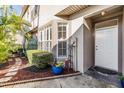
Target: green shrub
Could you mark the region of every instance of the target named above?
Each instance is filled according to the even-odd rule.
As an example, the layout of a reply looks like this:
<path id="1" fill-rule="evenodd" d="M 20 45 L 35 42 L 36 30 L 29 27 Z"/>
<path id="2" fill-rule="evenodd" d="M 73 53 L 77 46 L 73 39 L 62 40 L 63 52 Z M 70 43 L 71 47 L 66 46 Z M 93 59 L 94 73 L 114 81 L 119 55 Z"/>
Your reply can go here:
<path id="1" fill-rule="evenodd" d="M 124 76 L 122 76 L 121 75 L 120 80 L 124 80 Z"/>
<path id="2" fill-rule="evenodd" d="M 8 49 L 9 46 L 7 44 L 0 41 L 0 64 L 4 63 L 7 58 L 8 58 L 9 54 L 8 55 L 9 47 Z"/>
<path id="3" fill-rule="evenodd" d="M 38 50 L 28 50 L 26 51 L 28 60 L 31 65 L 33 64 L 32 59 L 33 61 L 33 54 L 35 55 L 38 54 L 42 54 L 40 55 L 47 53 L 51 55 L 53 54 L 46 51 Z"/>
<path id="4" fill-rule="evenodd" d="M 53 61 L 53 57 L 52 53 L 46 52 L 42 52 L 40 53 L 34 53 L 33 55 L 32 64 L 38 67 L 38 68 L 42 68 L 42 69 L 47 67 L 49 63 L 50 65 Z"/>
<path id="5" fill-rule="evenodd" d="M 20 49 L 22 49 L 22 45 L 18 44 L 13 44 L 12 47 L 13 48 L 8 51 L 15 52 L 16 52 Z"/>
<path id="6" fill-rule="evenodd" d="M 28 50 L 26 51 L 28 60 L 31 65 L 32 63 L 32 55 L 35 53 L 41 53 L 45 51 L 39 50 Z"/>

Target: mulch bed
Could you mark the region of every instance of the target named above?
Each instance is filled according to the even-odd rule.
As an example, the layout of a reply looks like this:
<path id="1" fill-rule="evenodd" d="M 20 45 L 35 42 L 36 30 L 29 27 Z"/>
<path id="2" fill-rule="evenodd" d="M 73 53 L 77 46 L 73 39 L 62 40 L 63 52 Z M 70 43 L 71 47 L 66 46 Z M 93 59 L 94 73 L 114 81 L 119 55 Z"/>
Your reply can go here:
<path id="1" fill-rule="evenodd" d="M 15 63 L 15 57 L 10 57 L 8 58 L 13 60 L 11 61 L 7 61 L 7 62 L 0 65 L 0 77 L 4 76 L 9 70 L 9 68 L 11 68 Z"/>
<path id="2" fill-rule="evenodd" d="M 19 68 L 19 70 L 18 70 L 16 75 L 12 76 L 12 79 L 6 82 L 13 82 L 27 80 L 39 78 L 43 78 L 48 77 L 55 76 L 57 75 L 52 74 L 51 69 L 51 67 L 47 67 L 49 68 L 42 70 L 44 69 L 38 69 L 37 67 L 33 66 L 29 66 L 28 64 L 28 60 L 25 58 L 21 58 L 22 62 L 21 66 Z M 4 77 L 4 75 L 8 72 L 9 68 L 13 66 L 15 62 L 15 58 L 18 56 L 10 58 L 14 60 L 10 62 L 6 62 L 0 69 L 0 78 Z M 61 74 L 63 75 L 75 73 L 75 70 L 74 72 L 71 68 L 68 72 L 67 69 L 64 69 L 64 72 Z M 2 73 L 3 72 L 5 73 Z"/>
<path id="3" fill-rule="evenodd" d="M 53 74 L 52 73 L 50 68 L 43 70 L 39 70 L 38 72 L 38 69 L 36 67 L 32 66 L 31 67 L 23 68 L 25 69 L 20 69 L 16 75 L 8 82 L 12 82 L 10 81 L 14 82 L 13 81 L 25 80 L 38 78 L 42 78 L 46 77 L 57 76 Z M 69 72 L 65 69 L 63 73 L 62 72 L 63 75 L 72 73 L 76 73 L 72 70 L 69 71 Z"/>

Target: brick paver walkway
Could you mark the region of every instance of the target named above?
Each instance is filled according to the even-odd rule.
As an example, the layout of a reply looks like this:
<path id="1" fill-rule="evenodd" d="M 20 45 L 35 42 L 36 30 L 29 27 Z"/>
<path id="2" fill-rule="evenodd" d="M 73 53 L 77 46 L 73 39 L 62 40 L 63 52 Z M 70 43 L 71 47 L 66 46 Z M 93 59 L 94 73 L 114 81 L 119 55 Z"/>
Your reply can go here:
<path id="1" fill-rule="evenodd" d="M 15 58 L 15 63 L 4 76 L 5 77 L 0 78 L 0 82 L 6 82 L 12 79 L 12 76 L 16 75 L 17 72 L 22 62 L 20 58 Z M 11 60 L 10 58 L 9 61 Z"/>

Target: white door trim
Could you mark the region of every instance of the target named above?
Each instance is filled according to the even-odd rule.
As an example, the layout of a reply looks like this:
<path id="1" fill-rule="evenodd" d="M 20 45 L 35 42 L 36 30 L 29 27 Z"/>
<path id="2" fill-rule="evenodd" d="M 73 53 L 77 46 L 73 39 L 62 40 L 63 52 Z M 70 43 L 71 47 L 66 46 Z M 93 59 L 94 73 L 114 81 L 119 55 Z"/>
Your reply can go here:
<path id="1" fill-rule="evenodd" d="M 118 29 L 118 25 L 113 25 L 115 26 L 110 26 L 101 28 L 95 29 L 95 34 L 96 32 L 96 31 L 101 30 L 107 29 L 116 28 Z M 95 66 L 96 64 L 96 33 L 95 35 Z M 118 38 L 118 31 L 117 33 L 117 40 Z M 118 52 L 117 53 L 117 60 L 118 58 Z M 111 70 L 115 70 L 116 69 L 111 69 L 110 67 Z M 117 51 L 118 51 L 118 47 L 117 46 Z M 117 69 L 116 71 L 118 71 L 118 66 Z M 118 44 L 118 39 L 117 42 Z M 118 62 L 118 60 L 116 61 Z M 110 68 L 106 68 L 108 69 Z M 119 63 L 117 63 L 117 64 L 118 64 Z M 104 66 L 104 68 L 105 68 L 105 67 Z"/>

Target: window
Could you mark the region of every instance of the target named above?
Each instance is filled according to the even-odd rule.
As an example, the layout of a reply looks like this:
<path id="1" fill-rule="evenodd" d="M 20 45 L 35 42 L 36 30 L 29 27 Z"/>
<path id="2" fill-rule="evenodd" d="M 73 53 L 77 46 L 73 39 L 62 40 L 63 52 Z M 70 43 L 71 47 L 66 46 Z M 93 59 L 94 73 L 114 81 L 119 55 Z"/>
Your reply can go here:
<path id="1" fill-rule="evenodd" d="M 41 30 L 41 40 L 42 42 L 43 38 L 42 32 L 43 33 Z"/>
<path id="2" fill-rule="evenodd" d="M 50 41 L 52 38 L 52 28 L 50 28 Z"/>
<path id="3" fill-rule="evenodd" d="M 47 40 L 49 40 L 49 36 L 50 32 L 49 34 L 49 29 L 47 29 Z"/>
<path id="4" fill-rule="evenodd" d="M 30 49 L 37 49 L 37 38 L 36 34 L 33 34 L 31 37 L 31 38 L 28 42 L 27 48 Z"/>
<path id="5" fill-rule="evenodd" d="M 31 20 L 33 20 L 33 9 L 31 12 Z"/>
<path id="6" fill-rule="evenodd" d="M 59 23 L 58 26 L 58 57 L 65 57 L 67 54 L 67 40 L 66 42 L 67 34 L 67 23 Z"/>
<path id="7" fill-rule="evenodd" d="M 49 26 L 45 28 L 41 31 L 41 49 L 44 50 L 51 52 L 49 51 L 51 51 L 51 47 L 52 41 L 51 42 L 52 36 L 52 30 L 51 26 Z"/>
<path id="8" fill-rule="evenodd" d="M 58 39 L 66 39 L 67 35 L 66 37 L 66 33 L 67 31 L 66 32 L 67 28 L 67 24 L 65 23 L 59 23 L 58 26 Z"/>
<path id="9" fill-rule="evenodd" d="M 66 41 L 60 41 L 62 42 L 58 42 L 58 56 L 66 56 L 67 52 L 67 45 Z"/>
<path id="10" fill-rule="evenodd" d="M 34 12 L 34 16 L 38 15 L 38 5 L 35 5 Z"/>
<path id="11" fill-rule="evenodd" d="M 29 10 L 27 10 L 27 20 L 29 20 Z"/>
<path id="12" fill-rule="evenodd" d="M 36 6 L 32 9 L 31 14 L 31 20 L 33 20 L 38 14 L 38 5 L 34 5 Z"/>

